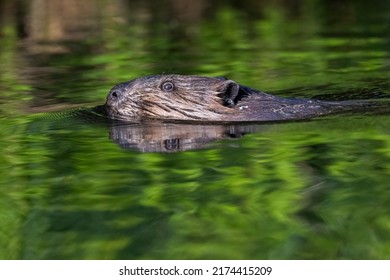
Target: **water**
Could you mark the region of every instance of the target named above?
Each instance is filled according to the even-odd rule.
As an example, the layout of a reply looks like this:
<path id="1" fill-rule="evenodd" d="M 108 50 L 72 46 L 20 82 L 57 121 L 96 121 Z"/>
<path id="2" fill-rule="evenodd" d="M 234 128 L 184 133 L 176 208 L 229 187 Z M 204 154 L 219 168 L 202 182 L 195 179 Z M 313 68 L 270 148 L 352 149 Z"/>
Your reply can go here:
<path id="1" fill-rule="evenodd" d="M 191 7 L 184 7 L 174 0 L 159 4 L 149 1 L 70 1 L 61 14 L 54 7 L 61 1 L 50 1 L 54 6 L 39 6 L 49 1 L 12 2 L 3 0 L 0 45 L 0 144 L 2 148 L 0 186 L 0 258 L 7 259 L 390 259 L 390 119 L 388 114 L 353 114 L 328 117 L 310 121 L 233 126 L 190 125 L 180 124 L 109 125 L 104 122 L 69 117 L 67 109 L 84 107 L 90 108 L 103 103 L 108 90 L 115 84 L 144 75 L 171 73 L 225 76 L 247 86 L 283 96 L 320 97 L 324 99 L 373 98 L 388 100 L 390 91 L 389 59 L 389 1 L 364 2 L 306 1 L 289 2 L 247 1 L 239 4 L 234 1 L 191 1 Z"/>

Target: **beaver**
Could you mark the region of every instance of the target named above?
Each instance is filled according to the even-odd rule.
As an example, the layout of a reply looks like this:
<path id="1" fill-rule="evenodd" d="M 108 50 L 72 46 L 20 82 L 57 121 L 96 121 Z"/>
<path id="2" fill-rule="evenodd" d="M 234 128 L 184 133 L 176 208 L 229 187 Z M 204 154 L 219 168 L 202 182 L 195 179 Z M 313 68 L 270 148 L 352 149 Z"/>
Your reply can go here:
<path id="1" fill-rule="evenodd" d="M 301 98 L 283 98 L 250 88 L 223 77 L 207 77 L 188 75 L 165 74 L 159 75 L 142 77 L 116 85 L 109 91 L 104 108 L 108 118 L 127 121 L 158 120 L 169 121 L 214 122 L 252 122 L 298 120 L 311 118 L 341 112 L 349 112 L 373 107 L 373 103 L 361 101 L 329 101 Z"/>
<path id="2" fill-rule="evenodd" d="M 131 149 L 143 152 L 169 152 L 167 153 L 205 148 L 211 143 L 218 140 L 227 139 L 237 139 L 249 134 L 257 132 L 262 132 L 267 130 L 269 126 L 249 123 L 247 124 L 200 124 L 178 123 L 153 121 L 138 123 L 117 123 L 109 126 L 109 138 L 123 149 Z"/>

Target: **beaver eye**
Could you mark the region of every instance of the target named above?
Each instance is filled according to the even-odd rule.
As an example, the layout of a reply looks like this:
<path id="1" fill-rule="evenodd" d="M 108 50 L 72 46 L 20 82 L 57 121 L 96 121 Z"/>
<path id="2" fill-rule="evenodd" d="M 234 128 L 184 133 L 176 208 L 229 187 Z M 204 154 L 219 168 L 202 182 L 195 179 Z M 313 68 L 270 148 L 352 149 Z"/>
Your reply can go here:
<path id="1" fill-rule="evenodd" d="M 166 82 L 162 83 L 161 88 L 164 91 L 169 92 L 174 90 L 174 85 L 173 83 L 168 81 L 169 82 Z"/>

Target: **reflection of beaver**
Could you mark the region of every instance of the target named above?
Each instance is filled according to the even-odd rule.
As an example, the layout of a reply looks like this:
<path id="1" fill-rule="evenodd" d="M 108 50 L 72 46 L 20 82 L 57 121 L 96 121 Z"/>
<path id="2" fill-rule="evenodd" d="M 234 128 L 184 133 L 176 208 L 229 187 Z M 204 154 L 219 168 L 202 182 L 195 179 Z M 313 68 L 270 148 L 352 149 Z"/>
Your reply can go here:
<path id="1" fill-rule="evenodd" d="M 131 121 L 137 121 L 150 119 L 165 120 L 220 122 L 272 121 L 305 119 L 333 113 L 363 109 L 375 103 L 360 101 L 324 101 L 300 98 L 283 98 L 275 96 L 240 85 L 233 81 L 222 78 L 215 78 L 195 76 L 173 75 L 160 75 L 139 78 L 131 81 L 119 84 L 112 88 L 107 97 L 105 109 L 109 118 Z"/>
<path id="2" fill-rule="evenodd" d="M 131 124 L 125 123 L 112 125 L 109 129 L 109 138 L 125 149 L 133 149 L 144 152 L 176 152 L 202 148 L 214 141 L 222 139 L 239 138 L 248 133 L 259 132 L 265 130 L 267 126 L 263 125 L 243 124 L 216 125 L 206 124 L 185 124 L 173 123 L 151 122 L 145 122 L 141 124 Z"/>

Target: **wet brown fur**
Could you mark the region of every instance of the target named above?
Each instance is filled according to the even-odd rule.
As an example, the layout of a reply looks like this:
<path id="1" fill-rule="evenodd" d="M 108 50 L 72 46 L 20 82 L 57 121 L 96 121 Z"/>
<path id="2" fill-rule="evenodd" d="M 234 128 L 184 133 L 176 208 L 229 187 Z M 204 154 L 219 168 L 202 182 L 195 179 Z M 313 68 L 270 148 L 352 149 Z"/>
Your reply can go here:
<path id="1" fill-rule="evenodd" d="M 341 111 L 349 111 L 348 105 L 354 104 L 356 108 L 365 106 L 358 103 L 330 102 L 300 98 L 282 98 L 249 88 L 227 79 L 196 76 L 177 75 L 171 74 L 142 77 L 114 86 L 108 94 L 105 106 L 105 110 L 110 118 L 128 121 L 136 121 L 152 119 L 163 120 L 221 122 L 271 121 L 305 119 Z M 164 90 L 163 85 L 168 82 L 173 85 L 173 89 L 169 91 Z"/>

